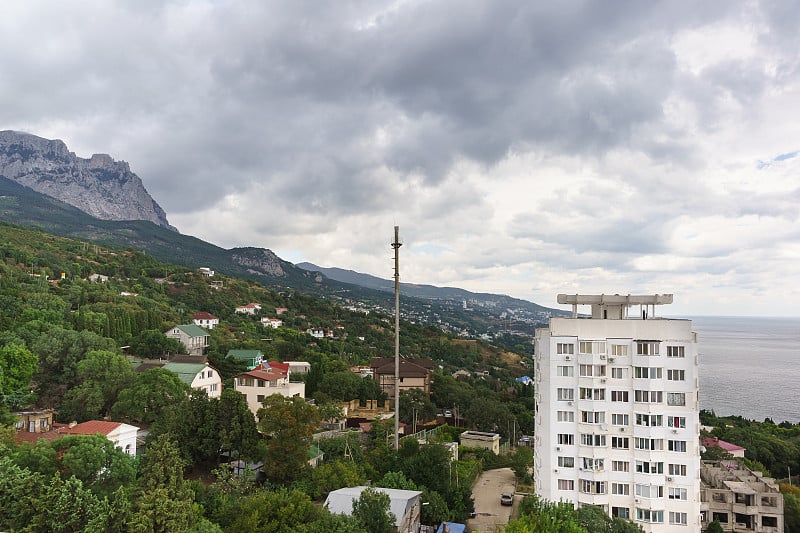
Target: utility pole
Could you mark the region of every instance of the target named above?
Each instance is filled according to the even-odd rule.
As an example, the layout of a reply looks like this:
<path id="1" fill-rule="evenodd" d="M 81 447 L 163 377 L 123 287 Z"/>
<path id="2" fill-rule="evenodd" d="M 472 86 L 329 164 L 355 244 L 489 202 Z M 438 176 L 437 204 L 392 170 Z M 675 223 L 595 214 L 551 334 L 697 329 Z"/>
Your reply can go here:
<path id="1" fill-rule="evenodd" d="M 394 390 L 395 401 L 394 428 L 394 446 L 395 450 L 399 450 L 399 398 L 400 380 L 399 329 L 400 312 L 399 303 L 399 249 L 402 244 L 399 241 L 399 226 L 394 226 L 394 239 L 392 246 L 395 252 L 394 257 L 394 270 L 395 318 L 395 367 Z"/>

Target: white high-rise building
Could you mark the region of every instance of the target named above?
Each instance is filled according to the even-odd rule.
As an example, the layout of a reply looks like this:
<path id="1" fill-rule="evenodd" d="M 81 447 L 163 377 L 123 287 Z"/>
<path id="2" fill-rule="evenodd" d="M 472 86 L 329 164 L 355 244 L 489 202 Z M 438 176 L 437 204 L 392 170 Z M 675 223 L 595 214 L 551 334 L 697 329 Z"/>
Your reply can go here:
<path id="1" fill-rule="evenodd" d="M 689 320 L 656 318 L 656 306 L 672 303 L 672 295 L 559 295 L 558 304 L 573 304 L 572 318 L 551 318 L 549 328 L 537 330 L 535 344 L 536 425 L 535 434 L 535 494 L 547 500 L 602 506 L 609 515 L 627 518 L 641 525 L 648 532 L 701 531 L 698 377 L 697 342 Z M 578 305 L 591 305 L 591 316 L 578 316 Z"/>

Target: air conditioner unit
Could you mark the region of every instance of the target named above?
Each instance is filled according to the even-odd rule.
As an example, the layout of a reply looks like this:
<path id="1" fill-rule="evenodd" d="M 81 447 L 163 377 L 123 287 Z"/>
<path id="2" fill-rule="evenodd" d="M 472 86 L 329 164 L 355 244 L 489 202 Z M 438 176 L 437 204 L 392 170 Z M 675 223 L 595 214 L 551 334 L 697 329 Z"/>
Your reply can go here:
<path id="1" fill-rule="evenodd" d="M 672 433 L 677 433 L 677 429 L 672 429 Z"/>
<path id="2" fill-rule="evenodd" d="M 670 482 L 674 480 L 673 479 L 672 477 L 666 477 L 666 481 Z"/>
<path id="3" fill-rule="evenodd" d="M 606 383 L 606 378 L 603 378 L 599 381 L 602 383 Z"/>
<path id="4" fill-rule="evenodd" d="M 605 360 L 606 359 L 606 355 L 602 354 L 601 353 L 600 358 L 601 360 Z"/>
<path id="5" fill-rule="evenodd" d="M 557 450 L 555 451 L 561 451 L 561 447 L 559 446 L 558 445 L 555 449 Z"/>
<path id="6" fill-rule="evenodd" d="M 566 354 L 565 359 L 566 361 L 570 361 L 571 360 L 571 356 L 567 355 Z"/>
<path id="7" fill-rule="evenodd" d="M 566 404 L 570 406 L 574 405 L 573 404 L 573 401 L 570 401 Z"/>
<path id="8" fill-rule="evenodd" d="M 627 428 L 623 427 L 618 428 L 620 429 L 620 432 L 624 432 L 627 430 L 625 429 Z"/>
<path id="9" fill-rule="evenodd" d="M 614 363 L 615 359 L 613 357 L 609 357 L 608 360 L 609 363 Z"/>
<path id="10" fill-rule="evenodd" d="M 640 503 L 640 499 L 638 498 L 637 497 L 634 501 L 636 502 L 634 503 Z"/>

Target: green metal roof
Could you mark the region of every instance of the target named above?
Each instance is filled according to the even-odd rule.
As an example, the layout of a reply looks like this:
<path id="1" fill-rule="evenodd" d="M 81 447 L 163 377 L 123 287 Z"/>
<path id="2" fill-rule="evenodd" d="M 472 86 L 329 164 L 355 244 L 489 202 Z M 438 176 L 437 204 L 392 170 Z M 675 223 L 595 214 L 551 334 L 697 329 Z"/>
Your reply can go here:
<path id="1" fill-rule="evenodd" d="M 184 383 L 191 386 L 192 383 L 197 374 L 205 369 L 207 365 L 203 364 L 189 363 L 167 363 L 163 368 L 177 374 Z"/>
<path id="2" fill-rule="evenodd" d="M 209 332 L 198 326 L 193 324 L 188 324 L 184 325 L 180 325 L 174 326 L 179 329 L 191 337 L 199 337 L 210 336 Z"/>
<path id="3" fill-rule="evenodd" d="M 227 352 L 226 358 L 231 358 L 243 360 L 247 360 L 254 359 L 260 356 L 263 358 L 263 353 L 259 350 L 232 349 Z"/>

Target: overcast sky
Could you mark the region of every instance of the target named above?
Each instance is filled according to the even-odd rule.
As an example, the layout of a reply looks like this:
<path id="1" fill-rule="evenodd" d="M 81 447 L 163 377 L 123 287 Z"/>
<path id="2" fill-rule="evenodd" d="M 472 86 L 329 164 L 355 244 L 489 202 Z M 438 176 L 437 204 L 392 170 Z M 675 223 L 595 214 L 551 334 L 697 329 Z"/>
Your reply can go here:
<path id="1" fill-rule="evenodd" d="M 4 1 L 0 31 L 0 127 L 63 140 L 81 158 L 100 152 L 128 162 L 178 230 L 224 247 L 265 246 L 291 262 L 305 261 L 391 277 L 393 226 L 401 226 L 401 280 L 511 295 L 555 307 L 557 293 L 674 293 L 675 303 L 662 312 L 675 315 L 800 315 L 800 93 L 800 2 L 484 1 L 225 1 L 77 1 Z"/>

